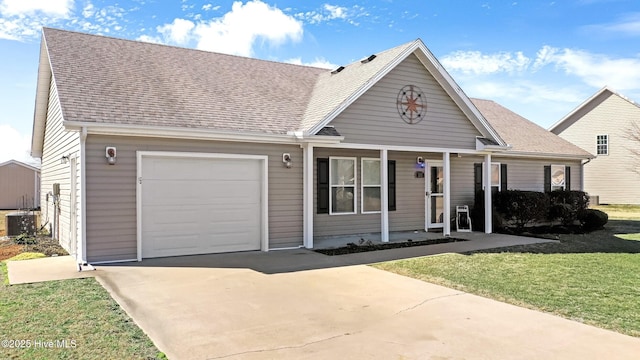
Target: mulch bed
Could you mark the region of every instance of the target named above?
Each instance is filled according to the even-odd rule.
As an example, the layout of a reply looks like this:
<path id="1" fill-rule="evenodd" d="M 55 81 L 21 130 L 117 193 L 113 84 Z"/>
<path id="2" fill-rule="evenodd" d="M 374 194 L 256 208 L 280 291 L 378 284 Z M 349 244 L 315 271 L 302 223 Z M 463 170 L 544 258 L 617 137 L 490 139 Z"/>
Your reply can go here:
<path id="1" fill-rule="evenodd" d="M 69 254 L 59 245 L 57 241 L 45 236 L 38 236 L 33 244 L 17 244 L 13 238 L 4 237 L 0 237 L 0 261 L 10 258 L 24 252 L 31 252 L 42 253 L 47 256 L 60 255 L 60 256 Z"/>
<path id="2" fill-rule="evenodd" d="M 409 240 L 405 242 L 398 242 L 379 244 L 366 243 L 362 244 L 349 243 L 344 247 L 325 249 L 315 249 L 316 252 L 331 256 L 365 252 L 390 249 L 412 247 L 447 243 L 469 241 L 465 239 L 453 238 L 440 238 L 442 239 L 419 240 L 420 241 Z"/>

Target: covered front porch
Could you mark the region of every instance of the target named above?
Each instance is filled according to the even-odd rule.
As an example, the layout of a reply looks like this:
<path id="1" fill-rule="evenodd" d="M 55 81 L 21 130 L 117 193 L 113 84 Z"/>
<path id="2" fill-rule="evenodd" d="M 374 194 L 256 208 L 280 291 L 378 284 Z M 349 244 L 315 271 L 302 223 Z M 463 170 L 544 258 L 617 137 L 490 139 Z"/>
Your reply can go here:
<path id="1" fill-rule="evenodd" d="M 368 144 L 326 143 L 307 143 L 302 146 L 304 155 L 303 174 L 304 183 L 303 244 L 305 248 L 314 248 L 334 246 L 341 244 L 365 242 L 380 243 L 426 240 L 458 236 L 462 233 L 454 233 L 450 221 L 455 215 L 455 206 L 452 206 L 452 191 L 451 180 L 452 172 L 451 159 L 464 156 L 482 159 L 484 164 L 482 179 L 483 184 L 491 184 L 492 173 L 491 164 L 492 152 L 484 149 L 455 149 L 424 147 L 410 147 Z M 344 214 L 328 212 L 318 216 L 318 175 L 317 161 L 319 157 L 349 159 L 354 165 L 352 182 L 348 189 L 354 198 L 358 198 L 358 192 L 364 198 L 364 185 L 358 183 L 355 167 L 364 160 L 379 161 L 379 205 L 376 211 L 365 211 L 365 206 L 354 199 L 350 212 Z M 404 214 L 400 211 L 394 212 L 391 217 L 389 208 L 390 200 L 395 201 L 396 193 L 389 194 L 389 160 L 402 153 L 403 171 L 394 176 L 399 180 L 398 186 L 402 189 L 401 178 L 422 178 L 422 189 L 416 188 L 414 179 L 411 200 L 414 212 L 424 211 L 420 214 Z M 491 192 L 485 192 L 484 204 L 485 208 L 484 229 L 487 234 L 492 233 Z M 437 166 L 441 173 L 438 185 L 439 193 L 435 195 L 430 187 L 430 166 Z M 421 217 L 422 224 L 398 225 L 403 217 L 417 217 Z M 471 182 L 466 192 L 473 191 L 473 182 Z M 325 193 L 335 190 L 330 184 Z M 431 208 L 438 206 L 438 214 Z M 363 227 L 367 227 L 367 231 L 357 231 Z M 418 174 L 421 165 L 423 169 L 422 175 Z M 351 158 L 344 157 L 343 153 L 348 153 Z M 406 171 L 410 168 L 415 166 L 415 171 Z M 406 205 L 398 203 L 399 208 Z M 378 229 L 371 229 L 372 225 Z"/>

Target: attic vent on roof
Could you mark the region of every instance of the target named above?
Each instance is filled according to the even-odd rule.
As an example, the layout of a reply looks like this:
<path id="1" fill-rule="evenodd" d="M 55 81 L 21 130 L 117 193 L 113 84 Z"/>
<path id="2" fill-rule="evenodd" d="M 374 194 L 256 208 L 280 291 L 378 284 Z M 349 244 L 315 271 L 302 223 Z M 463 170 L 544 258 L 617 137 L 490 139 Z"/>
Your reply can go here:
<path id="1" fill-rule="evenodd" d="M 336 74 L 344 70 L 346 68 L 343 66 L 339 66 L 339 67 L 332 71 L 331 70 L 331 74 Z"/>
<path id="2" fill-rule="evenodd" d="M 368 57 L 362 60 L 361 61 L 362 64 L 365 64 L 372 61 L 373 60 L 377 57 L 375 54 L 373 54 Z"/>

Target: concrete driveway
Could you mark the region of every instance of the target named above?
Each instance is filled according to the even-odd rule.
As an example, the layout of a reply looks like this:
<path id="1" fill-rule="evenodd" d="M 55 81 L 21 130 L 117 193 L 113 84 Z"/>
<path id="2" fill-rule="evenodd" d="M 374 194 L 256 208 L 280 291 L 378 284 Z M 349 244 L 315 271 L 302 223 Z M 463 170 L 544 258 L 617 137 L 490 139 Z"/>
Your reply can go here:
<path id="1" fill-rule="evenodd" d="M 97 278 L 135 321 L 170 359 L 600 359 L 636 359 L 640 353 L 640 340 L 612 332 L 378 270 L 364 265 L 347 265 L 348 257 L 328 257 L 304 250 L 262 253 L 257 252 L 157 259 L 129 264 L 98 267 Z"/>

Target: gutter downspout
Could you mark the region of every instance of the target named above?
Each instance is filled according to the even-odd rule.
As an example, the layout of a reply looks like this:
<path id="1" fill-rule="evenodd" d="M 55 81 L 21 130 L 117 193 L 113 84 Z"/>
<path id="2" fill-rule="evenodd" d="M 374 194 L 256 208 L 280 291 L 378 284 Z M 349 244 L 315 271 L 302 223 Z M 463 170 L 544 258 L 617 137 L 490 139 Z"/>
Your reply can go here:
<path id="1" fill-rule="evenodd" d="M 80 134 L 80 188 L 81 200 L 80 204 L 81 224 L 81 229 L 80 233 L 81 237 L 81 246 L 80 259 L 78 259 L 79 268 L 82 269 L 82 265 L 87 265 L 87 243 L 86 238 L 87 234 L 86 227 L 86 220 L 87 218 L 86 211 L 86 148 L 87 128 L 82 126 Z"/>

